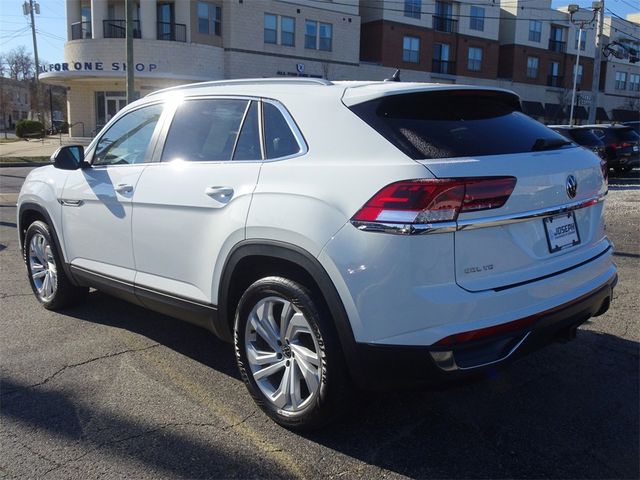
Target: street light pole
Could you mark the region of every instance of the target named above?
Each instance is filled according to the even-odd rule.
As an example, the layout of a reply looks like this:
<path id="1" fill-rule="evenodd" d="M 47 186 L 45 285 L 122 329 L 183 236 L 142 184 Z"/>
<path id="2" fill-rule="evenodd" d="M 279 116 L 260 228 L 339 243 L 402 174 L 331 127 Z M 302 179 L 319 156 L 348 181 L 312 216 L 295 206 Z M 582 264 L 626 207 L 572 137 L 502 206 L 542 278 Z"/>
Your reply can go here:
<path id="1" fill-rule="evenodd" d="M 581 47 L 582 33 L 586 25 L 590 25 L 595 19 L 599 11 L 603 8 L 603 4 L 599 1 L 594 1 L 592 4 L 593 17 L 589 20 L 578 20 L 574 19 L 574 14 L 578 12 L 580 9 L 579 5 L 575 4 L 568 5 L 568 9 L 571 23 L 579 27 L 578 34 L 576 61 L 574 68 L 572 95 L 570 113 L 569 126 L 573 125 L 573 118 L 577 85 L 577 80 L 579 68 L 579 64 Z M 591 122 L 591 115 L 589 116 L 591 124 L 595 122 L 595 106 L 592 106 L 592 110 L 594 110 L 594 120 Z M 599 58 L 599 45 L 596 50 L 596 57 Z M 594 80 L 596 77 L 596 70 L 594 64 Z M 595 105 L 595 95 L 594 97 L 594 105 Z M 598 77 L 599 75 L 599 67 L 598 70 Z"/>

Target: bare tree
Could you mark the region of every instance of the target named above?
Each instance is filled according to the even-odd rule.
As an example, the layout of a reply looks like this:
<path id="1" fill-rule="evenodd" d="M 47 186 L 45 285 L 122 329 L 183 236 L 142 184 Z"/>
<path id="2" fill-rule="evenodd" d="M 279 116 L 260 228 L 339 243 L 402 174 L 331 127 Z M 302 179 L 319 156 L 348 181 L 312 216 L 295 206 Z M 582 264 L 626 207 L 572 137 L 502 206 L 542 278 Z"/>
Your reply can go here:
<path id="1" fill-rule="evenodd" d="M 23 80 L 33 78 L 35 73 L 35 66 L 33 58 L 30 52 L 27 51 L 25 46 L 20 46 L 7 53 L 5 58 L 7 66 L 9 77 L 15 80 Z"/>

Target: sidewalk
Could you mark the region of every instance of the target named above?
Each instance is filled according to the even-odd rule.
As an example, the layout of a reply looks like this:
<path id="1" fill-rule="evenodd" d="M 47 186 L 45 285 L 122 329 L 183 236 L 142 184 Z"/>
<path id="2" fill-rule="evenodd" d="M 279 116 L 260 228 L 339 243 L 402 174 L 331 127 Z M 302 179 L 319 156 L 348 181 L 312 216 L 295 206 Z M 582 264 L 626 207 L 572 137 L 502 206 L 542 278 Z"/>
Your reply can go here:
<path id="1" fill-rule="evenodd" d="M 59 136 L 50 136 L 43 139 L 20 140 L 8 143 L 0 143 L 0 167 L 19 166 L 29 166 L 38 163 L 47 163 L 51 155 L 62 145 L 77 144 L 88 145 L 90 138 L 71 138 L 64 135 L 61 140 Z"/>

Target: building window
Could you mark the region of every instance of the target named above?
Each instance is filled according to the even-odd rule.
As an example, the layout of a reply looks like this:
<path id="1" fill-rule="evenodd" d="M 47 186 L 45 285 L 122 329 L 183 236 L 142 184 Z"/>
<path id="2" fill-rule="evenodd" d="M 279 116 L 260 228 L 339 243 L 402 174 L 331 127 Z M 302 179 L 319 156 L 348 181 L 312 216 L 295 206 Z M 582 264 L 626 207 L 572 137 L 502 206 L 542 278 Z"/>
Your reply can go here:
<path id="1" fill-rule="evenodd" d="M 559 76 L 560 66 L 559 62 L 549 62 L 549 73 L 547 81 L 547 85 L 553 87 L 561 87 L 563 82 L 563 78 Z"/>
<path id="2" fill-rule="evenodd" d="M 529 20 L 529 41 L 536 42 L 540 43 L 541 39 L 542 22 L 538 20 Z"/>
<path id="3" fill-rule="evenodd" d="M 317 22 L 308 20 L 306 20 L 305 25 L 305 49 L 316 49 L 317 35 Z"/>
<path id="4" fill-rule="evenodd" d="M 470 29 L 480 31 L 484 31 L 485 9 L 481 7 L 471 6 L 470 19 Z"/>
<path id="5" fill-rule="evenodd" d="M 403 40 L 403 53 L 402 58 L 404 62 L 415 63 L 419 63 L 419 59 L 420 39 L 416 37 L 405 36 Z"/>
<path id="6" fill-rule="evenodd" d="M 198 2 L 197 8 L 198 18 L 198 32 L 202 34 L 207 34 L 221 36 L 221 8 L 212 4 L 204 2 Z"/>
<path id="7" fill-rule="evenodd" d="M 332 51 L 332 24 L 324 23 L 319 23 L 319 31 L 320 35 L 319 42 L 319 49 L 325 51 Z"/>
<path id="8" fill-rule="evenodd" d="M 632 91 L 640 91 L 640 74 L 630 74 L 629 77 L 629 89 Z"/>
<path id="9" fill-rule="evenodd" d="M 469 47 L 468 52 L 468 63 L 467 67 L 469 71 L 481 71 L 482 59 L 482 49 L 475 47 Z"/>
<path id="10" fill-rule="evenodd" d="M 623 72 L 617 71 L 615 75 L 615 89 L 618 90 L 626 90 L 627 73 Z"/>
<path id="11" fill-rule="evenodd" d="M 332 51 L 332 24 L 313 21 L 311 20 L 305 20 L 305 49 L 313 49 L 327 51 Z"/>
<path id="12" fill-rule="evenodd" d="M 404 17 L 417 18 L 417 19 L 421 18 L 421 14 L 422 0 L 404 0 Z"/>
<path id="13" fill-rule="evenodd" d="M 282 16 L 280 20 L 281 30 L 281 45 L 291 46 L 295 46 L 295 19 L 291 17 Z"/>
<path id="14" fill-rule="evenodd" d="M 579 63 L 577 70 L 577 74 L 576 83 L 577 85 L 581 85 L 583 78 L 583 65 Z M 576 66 L 574 63 L 573 68 L 573 72 L 574 78 L 576 75 Z"/>
<path id="15" fill-rule="evenodd" d="M 457 30 L 457 20 L 453 19 L 453 6 L 451 2 L 435 1 L 435 15 L 433 15 L 433 28 L 437 31 L 449 33 L 453 32 Z"/>
<path id="16" fill-rule="evenodd" d="M 580 36 L 580 49 L 581 51 L 585 51 L 586 45 L 586 41 L 587 33 L 589 33 L 585 30 L 583 30 L 581 36 L 580 34 L 580 30 L 576 30 L 575 35 L 575 49 L 578 50 L 578 41 Z"/>
<path id="17" fill-rule="evenodd" d="M 562 53 L 566 51 L 566 45 L 564 32 L 565 28 L 555 26 L 551 26 L 549 44 L 549 50 L 554 51 L 552 52 Z"/>
<path id="18" fill-rule="evenodd" d="M 539 58 L 537 57 L 528 57 L 527 60 L 527 77 L 535 79 L 538 75 L 539 63 Z"/>
<path id="19" fill-rule="evenodd" d="M 264 14 L 264 43 L 273 44 L 277 44 L 277 16 L 270 14 Z"/>
<path id="20" fill-rule="evenodd" d="M 433 46 L 433 55 L 432 70 L 434 73 L 449 74 L 454 74 L 455 68 L 455 63 L 449 60 L 449 56 L 450 48 L 449 44 L 441 43 L 435 43 Z"/>

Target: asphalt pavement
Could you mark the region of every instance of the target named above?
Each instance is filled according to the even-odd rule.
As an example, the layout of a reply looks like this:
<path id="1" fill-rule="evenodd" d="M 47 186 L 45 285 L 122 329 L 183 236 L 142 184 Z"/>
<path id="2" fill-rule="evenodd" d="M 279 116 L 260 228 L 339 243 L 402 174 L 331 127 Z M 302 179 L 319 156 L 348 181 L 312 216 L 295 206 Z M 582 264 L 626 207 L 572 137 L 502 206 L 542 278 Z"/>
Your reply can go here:
<path id="1" fill-rule="evenodd" d="M 615 244 L 620 280 L 610 312 L 582 326 L 575 341 L 548 347 L 482 379 L 435 391 L 393 392 L 358 396 L 357 407 L 345 420 L 318 433 L 300 435 L 284 430 L 266 418 L 254 405 L 236 371 L 232 349 L 203 330 L 93 291 L 85 304 L 57 313 L 44 310 L 32 295 L 18 249 L 14 197 L 28 169 L 0 168 L 0 237 L 0 477 L 17 478 L 335 478 L 640 478 L 639 347 L 638 299 L 640 295 L 640 187 L 613 180 L 606 206 L 607 230 Z"/>

